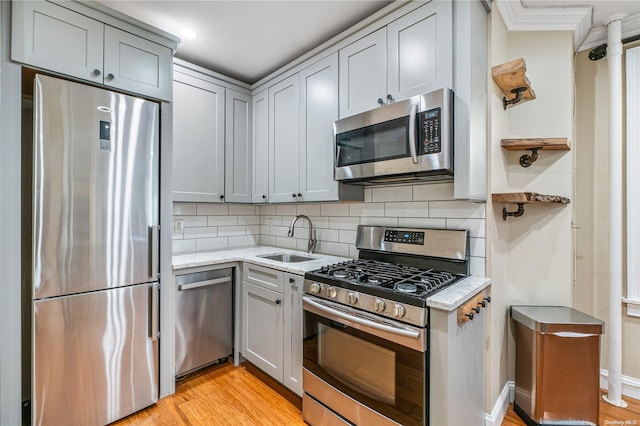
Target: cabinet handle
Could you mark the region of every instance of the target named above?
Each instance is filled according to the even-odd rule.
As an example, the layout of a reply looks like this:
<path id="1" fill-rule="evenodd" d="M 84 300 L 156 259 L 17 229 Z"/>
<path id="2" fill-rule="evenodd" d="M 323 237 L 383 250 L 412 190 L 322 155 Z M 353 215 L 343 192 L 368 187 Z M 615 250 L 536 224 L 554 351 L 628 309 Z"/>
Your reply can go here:
<path id="1" fill-rule="evenodd" d="M 289 278 L 289 282 L 291 283 L 295 283 L 295 279 L 293 278 Z"/>
<path id="2" fill-rule="evenodd" d="M 282 301 L 280 299 L 276 299 L 275 303 L 277 304 L 275 305 L 280 305 Z"/>
<path id="3" fill-rule="evenodd" d="M 110 81 L 114 79 L 115 78 L 114 74 L 110 73 L 108 75 L 107 73 L 106 79 Z"/>
<path id="4" fill-rule="evenodd" d="M 94 69 L 92 73 L 95 77 L 96 75 L 96 77 L 101 75 L 101 71 L 98 69 Z"/>
<path id="5" fill-rule="evenodd" d="M 384 100 L 382 98 L 378 98 L 377 103 L 382 106 L 383 105 L 385 104 Z"/>

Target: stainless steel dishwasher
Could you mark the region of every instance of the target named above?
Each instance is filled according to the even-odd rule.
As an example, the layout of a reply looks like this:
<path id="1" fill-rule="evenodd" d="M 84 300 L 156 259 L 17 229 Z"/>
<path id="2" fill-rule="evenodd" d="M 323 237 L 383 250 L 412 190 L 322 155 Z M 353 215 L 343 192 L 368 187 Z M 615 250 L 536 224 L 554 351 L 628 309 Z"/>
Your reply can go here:
<path id="1" fill-rule="evenodd" d="M 176 292 L 176 332 L 175 336 L 176 378 L 225 358 L 231 355 L 233 351 L 233 268 L 226 268 L 201 272 L 179 275 L 175 276 Z"/>

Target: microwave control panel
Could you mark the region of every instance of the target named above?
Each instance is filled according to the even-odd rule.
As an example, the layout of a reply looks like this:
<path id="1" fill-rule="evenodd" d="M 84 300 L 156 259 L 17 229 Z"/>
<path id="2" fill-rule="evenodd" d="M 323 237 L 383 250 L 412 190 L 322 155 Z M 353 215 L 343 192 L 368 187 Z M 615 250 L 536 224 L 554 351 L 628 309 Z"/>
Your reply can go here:
<path id="1" fill-rule="evenodd" d="M 420 155 L 437 153 L 441 152 L 441 108 L 435 108 L 418 114 L 420 150 Z"/>

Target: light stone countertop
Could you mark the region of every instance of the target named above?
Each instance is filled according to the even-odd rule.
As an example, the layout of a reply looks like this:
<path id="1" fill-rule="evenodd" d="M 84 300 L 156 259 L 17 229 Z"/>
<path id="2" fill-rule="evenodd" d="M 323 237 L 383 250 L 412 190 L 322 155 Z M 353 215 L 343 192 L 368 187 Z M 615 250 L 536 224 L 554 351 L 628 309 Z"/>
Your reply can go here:
<path id="1" fill-rule="evenodd" d="M 233 262 L 247 262 L 303 276 L 305 272 L 316 270 L 324 266 L 350 260 L 348 258 L 316 253 L 309 255 L 305 252 L 268 246 L 255 246 L 242 248 L 174 255 L 172 263 L 174 272 L 190 268 L 215 265 Z M 427 299 L 427 306 L 446 311 L 453 311 L 476 294 L 490 285 L 492 281 L 488 278 L 480 276 L 469 276 Z M 304 256 L 311 256 L 313 260 L 293 263 L 283 262 L 266 259 L 258 256 L 268 254 L 275 254 L 277 253 L 294 254 Z"/>

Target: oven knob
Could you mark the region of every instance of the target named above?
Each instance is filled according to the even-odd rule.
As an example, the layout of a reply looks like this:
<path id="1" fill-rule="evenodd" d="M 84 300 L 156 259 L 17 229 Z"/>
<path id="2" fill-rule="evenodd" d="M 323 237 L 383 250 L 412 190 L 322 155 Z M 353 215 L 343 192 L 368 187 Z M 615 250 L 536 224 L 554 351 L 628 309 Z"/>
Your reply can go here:
<path id="1" fill-rule="evenodd" d="M 337 291 L 335 287 L 330 286 L 328 287 L 327 288 L 327 293 L 329 297 L 334 298 L 336 297 L 337 293 Z"/>
<path id="2" fill-rule="evenodd" d="M 315 283 L 311 283 L 310 288 L 311 293 L 317 294 L 320 293 L 321 289 L 321 288 L 320 284 L 313 282 Z"/>
<path id="3" fill-rule="evenodd" d="M 376 312 L 382 312 L 385 310 L 386 306 L 384 301 L 380 299 L 375 299 L 373 303 L 373 307 Z"/>
<path id="4" fill-rule="evenodd" d="M 403 305 L 399 304 L 394 304 L 393 309 L 393 315 L 397 318 L 401 318 L 405 315 L 406 311 L 405 307 Z"/>
<path id="5" fill-rule="evenodd" d="M 353 292 L 348 292 L 346 296 L 347 302 L 351 304 L 356 304 L 358 300 L 358 296 L 357 293 Z"/>

